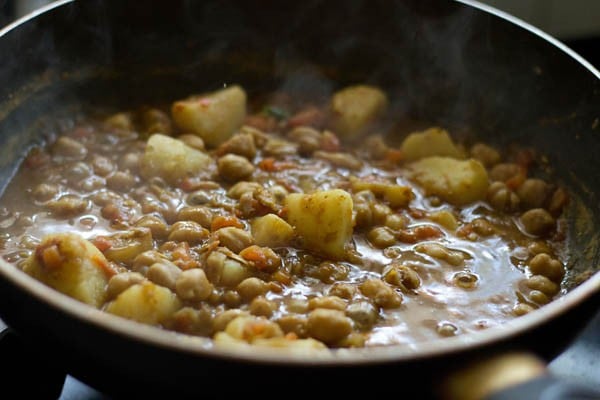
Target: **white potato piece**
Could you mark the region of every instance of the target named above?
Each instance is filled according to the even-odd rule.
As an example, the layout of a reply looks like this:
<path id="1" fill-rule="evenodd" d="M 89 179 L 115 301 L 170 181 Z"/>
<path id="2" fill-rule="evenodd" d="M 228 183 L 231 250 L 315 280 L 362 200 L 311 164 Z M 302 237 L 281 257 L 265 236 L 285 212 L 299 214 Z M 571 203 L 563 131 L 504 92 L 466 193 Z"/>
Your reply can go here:
<path id="1" fill-rule="evenodd" d="M 404 160 L 408 161 L 412 161 L 426 157 L 433 156 L 446 156 L 461 159 L 465 157 L 464 151 L 455 144 L 447 131 L 437 127 L 433 127 L 423 131 L 415 132 L 408 135 L 403 141 L 401 145 L 401 150 Z"/>
<path id="2" fill-rule="evenodd" d="M 293 227 L 277 215 L 271 213 L 260 217 L 258 217 L 252 221 L 251 228 L 255 243 L 259 246 L 275 248 L 288 245 L 294 236 L 294 231 Z"/>
<path id="3" fill-rule="evenodd" d="M 134 284 L 118 295 L 116 299 L 107 304 L 105 311 L 135 321 L 152 325 L 158 325 L 170 316 L 182 306 L 176 295 L 170 289 L 155 284 L 149 281 L 145 281 L 137 284 Z"/>
<path id="4" fill-rule="evenodd" d="M 196 134 L 202 138 L 207 146 L 216 147 L 232 136 L 235 131 L 240 128 L 246 118 L 246 108 L 247 96 L 244 90 L 238 85 L 233 85 L 226 88 L 212 92 L 194 96 L 174 102 L 171 108 L 172 117 L 176 125 L 183 131 Z"/>
<path id="5" fill-rule="evenodd" d="M 160 177 L 169 183 L 175 185 L 186 177 L 195 175 L 208 168 L 214 163 L 213 159 L 207 154 L 188 146 L 179 140 L 162 134 L 154 134 L 148 139 L 145 150 L 141 160 L 141 174 L 147 179 L 154 177 Z"/>
<path id="6" fill-rule="evenodd" d="M 384 113 L 388 105 L 388 100 L 386 95 L 383 91 L 376 87 L 363 84 L 359 84 L 346 87 L 334 93 L 331 100 L 332 122 L 332 127 L 336 134 L 343 138 L 354 138 L 365 132 L 372 124 L 377 119 Z"/>
<path id="7" fill-rule="evenodd" d="M 256 351 L 256 347 L 271 348 L 283 353 L 297 355 L 308 355 L 315 356 L 328 351 L 327 346 L 323 343 L 312 338 L 297 339 L 284 337 L 263 338 L 254 340 L 251 344 L 244 340 L 236 338 L 225 332 L 219 332 L 214 335 L 214 342 L 216 346 L 238 351 Z"/>
<path id="8" fill-rule="evenodd" d="M 304 248 L 334 259 L 345 259 L 346 250 L 353 233 L 353 221 L 352 217 L 353 205 L 352 198 L 348 192 L 340 189 L 333 190 L 321 191 L 310 194 L 293 193 L 286 196 L 284 203 L 287 210 L 286 220 L 294 227 L 296 234 L 300 236 Z"/>
<path id="9" fill-rule="evenodd" d="M 65 233 L 50 234 L 44 237 L 34 253 L 26 260 L 23 269 L 28 274 L 55 289 L 82 302 L 98 307 L 104 303 L 106 296 L 106 289 L 109 279 L 117 273 L 111 266 L 103 254 L 89 241 L 75 233 L 67 232 Z"/>
<path id="10" fill-rule="evenodd" d="M 418 160 L 407 166 L 411 178 L 424 189 L 426 195 L 435 195 L 448 202 L 455 205 L 464 205 L 485 198 L 489 182 L 487 172 L 485 168 L 480 162 L 473 159 L 463 160 L 459 160 L 449 157 L 433 156 Z"/>

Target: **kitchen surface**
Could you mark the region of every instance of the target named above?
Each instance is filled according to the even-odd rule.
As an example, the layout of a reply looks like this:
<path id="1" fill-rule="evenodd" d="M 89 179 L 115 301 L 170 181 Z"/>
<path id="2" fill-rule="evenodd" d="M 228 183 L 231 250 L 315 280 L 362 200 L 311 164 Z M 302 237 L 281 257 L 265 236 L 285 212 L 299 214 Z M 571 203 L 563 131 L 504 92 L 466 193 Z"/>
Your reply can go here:
<path id="1" fill-rule="evenodd" d="M 489 0 L 481 2 L 516 16 L 560 40 L 596 67 L 600 69 L 600 0 Z M 570 346 L 547 366 L 552 373 L 569 381 L 600 390 L 600 311 Z M 65 377 L 58 372 L 55 384 L 60 387 L 58 400 L 107 400 L 109 397 L 89 386 L 70 376 Z M 17 18 L 42 6 L 48 2 L 42 0 L 16 1 L 0 0 L 0 27 L 8 24 Z M 6 365 L 12 362 L 6 359 L 6 353 L 17 358 L 21 354 L 18 348 L 19 342 L 9 334 L 0 335 L 0 356 Z M 2 385 L 0 383 L 0 398 L 4 398 Z M 0 331 L 4 330 L 4 325 L 0 320 Z"/>

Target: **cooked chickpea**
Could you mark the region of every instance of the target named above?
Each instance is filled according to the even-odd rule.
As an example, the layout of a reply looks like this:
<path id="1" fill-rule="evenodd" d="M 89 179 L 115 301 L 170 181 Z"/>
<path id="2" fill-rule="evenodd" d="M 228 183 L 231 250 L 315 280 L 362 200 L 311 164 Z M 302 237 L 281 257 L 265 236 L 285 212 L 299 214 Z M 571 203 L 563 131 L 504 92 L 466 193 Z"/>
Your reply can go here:
<path id="1" fill-rule="evenodd" d="M 307 337 L 307 325 L 308 321 L 306 316 L 293 314 L 287 314 L 289 315 L 284 315 L 278 318 L 276 321 L 284 333 L 292 333 L 296 334 L 300 338 Z"/>
<path id="2" fill-rule="evenodd" d="M 217 160 L 218 172 L 222 179 L 229 182 L 237 182 L 246 179 L 253 173 L 255 168 L 253 164 L 244 157 L 233 154 L 227 154 Z"/>
<path id="3" fill-rule="evenodd" d="M 482 164 L 488 168 L 496 164 L 501 161 L 501 156 L 499 152 L 495 149 L 487 144 L 481 143 L 476 143 L 471 147 L 470 152 L 472 158 L 479 160 Z"/>
<path id="4" fill-rule="evenodd" d="M 167 225 L 163 218 L 155 215 L 145 215 L 135 221 L 134 226 L 139 227 L 143 227 L 148 228 L 151 232 L 153 238 L 159 239 L 163 239 L 167 237 L 169 230 Z"/>
<path id="5" fill-rule="evenodd" d="M 386 216 L 385 221 L 385 226 L 393 230 L 397 230 L 402 229 L 407 227 L 408 223 L 408 221 L 406 217 L 402 215 L 398 214 L 390 214 Z"/>
<path id="6" fill-rule="evenodd" d="M 276 310 L 277 306 L 275 303 L 261 296 L 258 296 L 252 300 L 249 306 L 249 311 L 252 315 L 268 317 L 271 317 L 274 311 Z"/>
<path id="7" fill-rule="evenodd" d="M 453 279 L 456 285 L 464 289 L 473 289 L 477 284 L 479 279 L 477 275 L 473 273 L 465 271 L 462 271 L 454 274 Z"/>
<path id="8" fill-rule="evenodd" d="M 487 200 L 492 207 L 498 211 L 511 212 L 516 211 L 520 205 L 520 200 L 517 194 L 508 188 L 506 184 L 497 180 L 489 185 L 487 195 Z"/>
<path id="9" fill-rule="evenodd" d="M 545 210 L 540 208 L 536 208 L 525 212 L 520 219 L 526 232 L 538 236 L 545 236 L 552 232 L 556 226 L 556 220 Z"/>
<path id="10" fill-rule="evenodd" d="M 551 280 L 556 283 L 560 283 L 563 278 L 565 274 L 565 270 L 563 264 L 558 260 L 551 257 L 545 253 L 540 253 L 535 256 L 529 261 L 528 265 L 531 272 L 536 275 L 541 275 L 545 276 Z"/>
<path id="11" fill-rule="evenodd" d="M 187 145 L 188 146 L 201 151 L 205 150 L 205 144 L 203 140 L 200 136 L 193 134 L 184 134 L 177 136 L 177 139 L 181 141 Z"/>
<path id="12" fill-rule="evenodd" d="M 45 204 L 52 214 L 53 214 L 58 218 L 65 218 L 74 217 L 82 214 L 88 210 L 90 206 L 90 202 L 86 199 L 76 195 L 71 195 L 67 194 L 55 199 L 50 200 Z"/>
<path id="13" fill-rule="evenodd" d="M 513 313 L 518 316 L 521 316 L 529 313 L 535 310 L 536 309 L 532 306 L 526 303 L 517 303 L 513 308 Z"/>
<path id="14" fill-rule="evenodd" d="M 41 183 L 35 187 L 32 193 L 33 196 L 36 201 L 43 202 L 48 201 L 54 198 L 60 191 L 59 185 L 45 183 Z"/>
<path id="15" fill-rule="evenodd" d="M 308 304 L 310 310 L 317 309 L 317 308 L 334 309 L 342 311 L 346 309 L 347 304 L 342 298 L 335 296 L 331 296 L 317 297 L 310 299 Z"/>
<path id="16" fill-rule="evenodd" d="M 136 179 L 131 173 L 124 171 L 117 171 L 111 175 L 106 178 L 106 184 L 110 189 L 120 191 L 126 191 L 132 189 L 136 183 Z"/>
<path id="17" fill-rule="evenodd" d="M 201 243 L 209 237 L 209 231 L 201 225 L 193 221 L 178 221 L 172 225 L 168 236 L 168 240 L 173 241 L 183 242 L 187 242 L 191 245 L 193 245 Z"/>
<path id="18" fill-rule="evenodd" d="M 255 277 L 249 277 L 240 282 L 236 288 L 242 299 L 246 301 L 249 301 L 257 297 L 265 294 L 268 290 L 269 286 L 266 282 L 259 278 Z"/>
<path id="19" fill-rule="evenodd" d="M 87 149 L 84 144 L 74 139 L 67 136 L 60 136 L 55 142 L 52 147 L 52 154 L 55 156 L 68 158 L 75 159 L 83 159 L 87 153 Z"/>
<path id="20" fill-rule="evenodd" d="M 225 227 L 217 230 L 214 234 L 221 244 L 237 254 L 244 249 L 248 247 L 254 243 L 254 240 L 250 232 L 244 230 L 239 228 L 233 227 Z"/>
<path id="21" fill-rule="evenodd" d="M 336 282 L 331 287 L 328 294 L 331 296 L 336 296 L 348 300 L 352 299 L 356 293 L 357 289 L 355 285 L 340 282 Z"/>
<path id="22" fill-rule="evenodd" d="M 475 219 L 470 223 L 474 232 L 481 236 L 489 236 L 495 233 L 495 229 L 493 225 L 486 219 L 481 217 Z"/>
<path id="23" fill-rule="evenodd" d="M 180 209 L 177 215 L 177 221 L 191 221 L 195 222 L 199 224 L 203 227 L 209 229 L 213 218 L 213 214 L 211 210 L 207 207 L 201 206 L 187 206 Z"/>
<path id="24" fill-rule="evenodd" d="M 449 322 L 440 322 L 437 326 L 437 331 L 441 336 L 446 337 L 455 336 L 458 332 L 458 328 L 456 325 Z"/>
<path id="25" fill-rule="evenodd" d="M 176 288 L 176 283 L 182 272 L 181 269 L 174 264 L 165 260 L 152 264 L 148 269 L 146 273 L 146 277 L 151 281 L 157 284 L 168 288 L 174 291 Z"/>
<path id="26" fill-rule="evenodd" d="M 153 264 L 162 262 L 166 260 L 165 256 L 161 253 L 155 250 L 149 250 L 143 252 L 139 254 L 134 258 L 132 266 L 132 271 L 139 272 L 145 275 L 148 268 Z"/>
<path id="27" fill-rule="evenodd" d="M 305 155 L 309 155 L 315 151 L 320 149 L 321 145 L 321 133 L 315 129 L 311 127 L 307 126 L 298 126 L 290 131 L 287 136 L 293 141 L 297 143 L 299 147 L 298 149 L 299 153 Z"/>
<path id="28" fill-rule="evenodd" d="M 550 298 L 544 293 L 538 290 L 531 290 L 531 291 L 528 296 L 530 300 L 540 305 L 542 305 L 546 304 L 550 302 Z"/>
<path id="29" fill-rule="evenodd" d="M 211 336 L 213 333 L 213 318 L 210 310 L 205 307 L 200 309 L 189 307 L 184 307 L 174 313 L 169 322 L 169 327 L 176 331 L 193 335 L 204 336 Z"/>
<path id="30" fill-rule="evenodd" d="M 541 275 L 534 275 L 526 280 L 526 284 L 530 289 L 537 290 L 549 296 L 553 296 L 559 292 L 560 286 L 553 282 L 545 276 Z"/>
<path id="31" fill-rule="evenodd" d="M 235 154 L 246 158 L 252 160 L 256 155 L 257 151 L 254 140 L 253 136 L 249 133 L 240 132 L 234 135 L 226 141 L 219 146 L 218 150 L 217 150 L 219 154 Z"/>
<path id="32" fill-rule="evenodd" d="M 225 330 L 228 324 L 236 318 L 242 316 L 247 316 L 248 312 L 243 311 L 239 309 L 229 309 L 217 314 L 213 320 L 213 330 L 216 332 Z"/>
<path id="33" fill-rule="evenodd" d="M 547 253 L 547 254 L 552 252 L 552 250 L 549 245 L 545 242 L 540 240 L 535 240 L 537 241 L 533 241 L 529 244 L 528 244 L 527 248 L 530 254 L 534 256 L 543 253 Z"/>
<path id="34" fill-rule="evenodd" d="M 183 271 L 182 271 L 176 279 L 175 286 L 175 290 L 179 298 L 183 300 L 196 301 L 201 301 L 207 299 L 210 295 L 213 289 L 213 285 L 208 280 L 204 271 L 199 268 L 195 268 Z"/>
<path id="35" fill-rule="evenodd" d="M 421 283 L 420 279 L 416 271 L 405 265 L 393 263 L 384 267 L 382 274 L 383 280 L 388 283 L 395 286 L 400 287 L 403 291 L 407 291 L 417 289 Z"/>
<path id="36" fill-rule="evenodd" d="M 114 299 L 121 293 L 131 286 L 138 283 L 143 282 L 146 278 L 142 274 L 135 272 L 124 272 L 113 276 L 109 281 L 107 285 L 106 292 L 107 299 Z"/>
<path id="37" fill-rule="evenodd" d="M 240 294 L 233 290 L 225 290 L 222 295 L 221 297 L 221 301 L 226 307 L 231 308 L 235 308 L 239 307 L 242 303 L 242 300 Z"/>
<path id="38" fill-rule="evenodd" d="M 307 327 L 307 331 L 310 336 L 327 344 L 334 344 L 347 336 L 352 332 L 353 324 L 351 319 L 345 316 L 345 315 L 342 311 L 329 309 L 315 309 L 308 314 Z"/>
<path id="39" fill-rule="evenodd" d="M 500 163 L 495 165 L 490 169 L 489 173 L 489 177 L 492 181 L 496 181 L 505 182 L 512 178 L 521 173 L 521 168 L 519 165 L 512 163 Z"/>
<path id="40" fill-rule="evenodd" d="M 387 227 L 377 227 L 370 230 L 367 237 L 370 243 L 374 246 L 378 248 L 385 248 L 393 245 L 397 243 L 395 235 L 391 229 Z"/>
<path id="41" fill-rule="evenodd" d="M 402 302 L 402 296 L 398 293 L 390 286 L 382 280 L 374 278 L 368 279 L 359 286 L 361 293 L 372 301 L 377 306 L 384 308 L 396 308 L 400 306 Z"/>
<path id="42" fill-rule="evenodd" d="M 378 311 L 370 302 L 364 301 L 360 301 L 349 305 L 346 310 L 346 315 L 352 319 L 358 328 L 365 331 L 371 329 L 373 325 L 378 321 L 379 315 Z"/>
<path id="43" fill-rule="evenodd" d="M 518 188 L 516 192 L 520 199 L 520 204 L 525 210 L 535 208 L 540 208 L 544 206 L 550 193 L 551 188 L 544 180 L 535 178 L 526 179 Z"/>

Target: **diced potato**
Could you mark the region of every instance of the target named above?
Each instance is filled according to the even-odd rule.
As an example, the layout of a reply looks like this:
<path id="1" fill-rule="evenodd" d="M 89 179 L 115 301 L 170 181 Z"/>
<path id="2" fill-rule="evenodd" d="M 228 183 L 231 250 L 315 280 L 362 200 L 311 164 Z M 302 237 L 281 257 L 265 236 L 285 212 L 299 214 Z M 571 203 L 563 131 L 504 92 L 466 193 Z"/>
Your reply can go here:
<path id="1" fill-rule="evenodd" d="M 335 92 L 331 100 L 332 120 L 332 128 L 340 137 L 353 138 L 358 136 L 371 126 L 371 124 L 383 114 L 387 108 L 388 102 L 387 96 L 383 91 L 376 87 L 367 85 L 352 85 Z"/>
<path id="2" fill-rule="evenodd" d="M 205 153 L 188 146 L 181 141 L 165 135 L 159 134 L 154 134 L 148 139 L 145 151 L 141 160 L 141 173 L 147 179 L 154 177 L 160 177 L 171 184 L 178 184 L 184 177 L 195 175 L 209 167 L 213 163 L 213 159 Z"/>
<path id="3" fill-rule="evenodd" d="M 455 205 L 463 205 L 485 198 L 488 186 L 488 177 L 486 169 L 480 162 L 473 159 L 463 160 L 458 160 L 450 157 L 432 156 L 417 161 L 407 166 L 411 177 L 418 184 L 423 187 L 426 195 L 434 195 Z"/>
<path id="4" fill-rule="evenodd" d="M 63 233 L 52 234 L 45 236 L 35 251 L 25 262 L 23 269 L 26 273 L 43 282 L 49 286 L 61 292 L 78 300 L 96 307 L 102 305 L 106 297 L 106 287 L 109 280 L 116 273 L 102 253 L 86 239 L 74 233 L 67 232 Z"/>
<path id="5" fill-rule="evenodd" d="M 351 178 L 352 189 L 356 192 L 359 192 L 364 190 L 368 190 L 388 203 L 390 207 L 396 208 L 399 207 L 406 207 L 414 197 L 414 195 L 410 187 L 386 182 L 367 181 L 365 180 Z"/>
<path id="6" fill-rule="evenodd" d="M 437 127 L 433 127 L 420 132 L 414 132 L 408 135 L 402 143 L 401 150 L 404 160 L 411 161 L 431 156 L 446 156 L 461 159 L 465 158 L 464 151 L 455 144 L 446 130 Z"/>
<path id="7" fill-rule="evenodd" d="M 301 238 L 304 248 L 334 259 L 345 259 L 346 249 L 353 232 L 352 212 L 353 208 L 353 202 L 349 193 L 340 189 L 326 190 L 310 194 L 301 194 L 297 193 L 289 194 L 284 201 L 287 209 L 287 221 L 294 227 L 296 232 Z"/>
<path id="8" fill-rule="evenodd" d="M 140 283 L 132 285 L 120 294 L 106 306 L 105 311 L 129 319 L 148 324 L 155 325 L 159 324 L 170 316 L 176 311 L 181 308 L 181 304 L 176 295 L 170 289 L 155 284 L 149 281 L 145 281 Z"/>
<path id="9" fill-rule="evenodd" d="M 246 115 L 246 103 L 247 97 L 245 91 L 237 84 L 223 89 L 177 101 L 173 103 L 171 110 L 175 124 L 183 131 L 193 133 L 201 137 L 207 146 L 216 147 L 230 137 L 244 122 Z"/>
<path id="10" fill-rule="evenodd" d="M 274 214 L 268 214 L 261 217 L 258 217 L 252 221 L 251 229 L 256 245 L 270 247 L 270 248 L 285 246 L 289 244 L 294 235 L 294 229 L 285 220 Z"/>
<path id="11" fill-rule="evenodd" d="M 257 346 L 276 349 L 287 354 L 306 355 L 314 356 L 324 352 L 328 351 L 327 346 L 323 343 L 312 338 L 299 339 L 283 337 L 264 338 L 254 340 L 251 344 L 243 340 L 235 338 L 225 332 L 218 332 L 214 337 L 214 341 L 215 345 L 220 347 L 242 351 L 255 351 Z"/>
<path id="12" fill-rule="evenodd" d="M 153 248 L 153 241 L 151 232 L 149 228 L 137 227 L 125 232 L 116 233 L 109 236 L 100 236 L 101 240 L 106 240 L 110 246 L 104 253 L 106 258 L 114 262 L 124 264 L 131 264 L 137 255 Z"/>

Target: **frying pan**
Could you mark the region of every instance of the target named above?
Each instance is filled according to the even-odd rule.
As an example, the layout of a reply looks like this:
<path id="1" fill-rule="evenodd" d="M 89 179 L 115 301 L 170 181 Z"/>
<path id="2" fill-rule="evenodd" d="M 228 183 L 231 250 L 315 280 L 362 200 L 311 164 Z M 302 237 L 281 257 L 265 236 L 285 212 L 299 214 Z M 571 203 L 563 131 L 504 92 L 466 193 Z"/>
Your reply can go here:
<path id="1" fill-rule="evenodd" d="M 555 166 L 554 178 L 564 183 L 574 195 L 568 214 L 572 231 L 569 269 L 574 273 L 589 271 L 590 278 L 572 287 L 564 297 L 507 324 L 471 334 L 416 345 L 339 351 L 322 358 L 287 356 L 263 349 L 247 353 L 209 349 L 205 340 L 163 331 L 108 315 L 55 292 L 4 262 L 0 262 L 0 317 L 38 354 L 60 369 L 110 395 L 197 397 L 212 393 L 271 396 L 328 394 L 351 395 L 362 387 L 370 394 L 387 393 L 424 398 L 441 395 L 442 382 L 467 365 L 514 352 L 532 355 L 544 363 L 561 352 L 600 308 L 600 276 L 597 272 L 600 192 L 600 74 L 578 55 L 553 38 L 512 17 L 473 1 L 429 0 L 384 1 L 372 0 L 279 2 L 275 1 L 170 1 L 142 2 L 111 0 L 57 1 L 0 31 L 0 186 L 5 186 L 28 148 L 53 129 L 52 120 L 75 112 L 99 107 L 116 109 L 172 99 L 227 83 L 241 83 L 252 94 L 276 88 L 292 89 L 308 95 L 322 95 L 353 81 L 380 84 L 392 96 L 397 113 L 446 127 L 460 138 L 479 138 L 500 147 L 515 143 L 534 147 Z"/>

